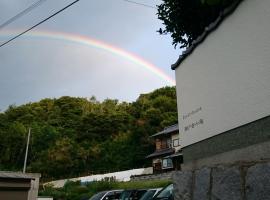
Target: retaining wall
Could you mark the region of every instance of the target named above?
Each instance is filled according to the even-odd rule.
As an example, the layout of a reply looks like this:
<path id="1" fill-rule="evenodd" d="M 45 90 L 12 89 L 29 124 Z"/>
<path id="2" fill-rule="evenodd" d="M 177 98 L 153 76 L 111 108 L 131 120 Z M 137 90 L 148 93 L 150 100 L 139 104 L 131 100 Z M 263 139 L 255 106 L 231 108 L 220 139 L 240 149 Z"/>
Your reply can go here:
<path id="1" fill-rule="evenodd" d="M 270 160 L 266 161 L 243 163 L 236 163 L 232 165 L 219 165 L 212 167 L 205 167 L 192 171 L 180 171 L 174 172 L 173 176 L 174 188 L 174 194 L 175 200 L 270 200 Z"/>
<path id="2" fill-rule="evenodd" d="M 136 181 L 151 180 L 168 180 L 172 179 L 173 173 L 174 172 L 165 172 L 167 173 L 153 174 L 139 176 L 135 176 L 131 177 L 131 181 Z"/>

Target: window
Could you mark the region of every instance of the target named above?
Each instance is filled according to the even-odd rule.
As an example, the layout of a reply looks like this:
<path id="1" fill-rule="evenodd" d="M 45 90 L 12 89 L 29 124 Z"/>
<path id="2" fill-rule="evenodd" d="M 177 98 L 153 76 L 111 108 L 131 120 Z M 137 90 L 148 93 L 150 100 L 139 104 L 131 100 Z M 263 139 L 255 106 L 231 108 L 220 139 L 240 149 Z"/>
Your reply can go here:
<path id="1" fill-rule="evenodd" d="M 171 138 L 168 138 L 167 141 L 167 147 L 170 148 L 172 147 L 172 143 Z"/>
<path id="2" fill-rule="evenodd" d="M 165 158 L 167 159 L 163 159 L 162 162 L 162 168 L 164 169 L 169 168 L 173 168 L 173 163 L 171 158 Z"/>
<path id="3" fill-rule="evenodd" d="M 163 149 L 169 148 L 167 146 L 167 140 L 166 139 L 162 139 L 161 146 L 162 150 Z"/>
<path id="4" fill-rule="evenodd" d="M 177 147 L 180 146 L 179 141 L 179 139 L 174 139 L 173 142 L 173 147 Z"/>
<path id="5" fill-rule="evenodd" d="M 162 148 L 161 140 L 160 139 L 156 139 L 156 149 L 159 150 Z"/>
<path id="6" fill-rule="evenodd" d="M 167 200 L 173 199 L 173 184 L 171 184 L 169 185 L 160 191 L 156 197 L 154 199 L 158 200 L 161 199 L 169 199 Z"/>
<path id="7" fill-rule="evenodd" d="M 172 146 L 172 142 L 171 138 L 163 138 L 159 140 L 156 140 L 156 148 L 157 150 L 161 149 L 165 149 L 173 147 Z"/>

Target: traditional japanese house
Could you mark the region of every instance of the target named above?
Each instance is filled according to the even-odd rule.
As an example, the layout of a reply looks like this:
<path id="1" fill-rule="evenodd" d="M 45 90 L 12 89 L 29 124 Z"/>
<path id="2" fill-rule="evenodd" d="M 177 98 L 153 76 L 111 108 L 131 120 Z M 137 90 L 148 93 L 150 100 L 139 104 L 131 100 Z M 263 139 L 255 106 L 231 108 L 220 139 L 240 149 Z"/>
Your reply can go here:
<path id="1" fill-rule="evenodd" d="M 176 124 L 165 128 L 161 131 L 151 136 L 149 136 L 155 140 L 155 148 L 156 146 L 155 152 L 154 152 L 145 158 L 152 159 L 153 173 L 160 173 L 174 170 L 178 170 L 180 169 L 180 165 L 182 162 L 182 156 L 180 144 L 179 139 L 179 129 L 178 124 Z"/>

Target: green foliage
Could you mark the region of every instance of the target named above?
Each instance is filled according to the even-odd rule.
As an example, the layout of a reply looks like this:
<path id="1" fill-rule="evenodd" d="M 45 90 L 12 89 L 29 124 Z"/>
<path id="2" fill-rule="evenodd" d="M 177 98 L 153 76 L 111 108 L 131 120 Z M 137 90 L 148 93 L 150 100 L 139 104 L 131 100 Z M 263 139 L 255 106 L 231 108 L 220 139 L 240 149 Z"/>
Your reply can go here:
<path id="1" fill-rule="evenodd" d="M 45 186 L 39 193 L 40 196 L 51 196 L 56 200 L 75 200 L 88 199 L 95 194 L 101 191 L 111 190 L 118 189 L 132 189 L 155 188 L 164 187 L 172 182 L 169 180 L 159 180 L 145 181 L 123 182 L 119 182 L 108 180 L 109 181 L 104 180 L 102 181 L 96 181 L 88 183 L 84 185 L 83 185 L 79 182 L 75 182 L 69 181 L 65 184 L 63 188 L 54 188 L 50 186 Z"/>
<path id="2" fill-rule="evenodd" d="M 120 102 L 117 100 L 107 99 L 102 102 L 97 101 L 93 96 L 89 99 L 83 98 L 77 98 L 65 96 L 57 99 L 44 99 L 38 102 L 28 104 L 19 106 L 10 106 L 4 113 L 0 113 L 0 135 L 1 139 L 0 148 L 0 170 L 21 170 L 23 166 L 23 162 L 28 129 L 31 126 L 31 138 L 29 148 L 27 171 L 41 173 L 43 178 L 48 179 L 54 179 L 87 175 L 95 173 L 109 172 L 147 166 L 151 163 L 144 158 L 153 151 L 153 145 L 149 136 L 164 128 L 164 126 L 171 125 L 177 122 L 177 113 L 175 87 L 165 87 L 156 90 L 148 94 L 142 94 L 134 103 Z"/>
<path id="3" fill-rule="evenodd" d="M 160 29 L 158 32 L 161 34 L 171 34 L 173 41 L 174 46 L 180 45 L 180 48 L 185 48 L 190 46 L 194 40 L 201 36 L 207 26 L 216 20 L 223 9 L 234 3 L 240 0 L 162 0 L 163 2 L 158 7 L 158 13 L 157 11 L 158 18 L 162 21 L 165 26 L 164 30 Z"/>

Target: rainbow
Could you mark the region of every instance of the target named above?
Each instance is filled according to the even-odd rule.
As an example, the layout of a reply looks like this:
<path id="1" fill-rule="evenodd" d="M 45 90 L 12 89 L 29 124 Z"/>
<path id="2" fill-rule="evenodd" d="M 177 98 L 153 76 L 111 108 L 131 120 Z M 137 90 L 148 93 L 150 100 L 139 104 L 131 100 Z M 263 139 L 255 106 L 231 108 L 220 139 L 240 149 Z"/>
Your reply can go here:
<path id="1" fill-rule="evenodd" d="M 142 67 L 147 70 L 164 80 L 171 85 L 175 85 L 175 80 L 173 79 L 160 69 L 156 66 L 150 63 L 136 55 L 131 53 L 112 45 L 92 38 L 88 36 L 86 36 L 61 32 L 54 32 L 42 30 L 38 31 L 32 31 L 22 36 L 23 37 L 27 36 L 28 37 L 47 38 L 55 40 L 59 40 L 71 42 L 82 45 L 89 46 L 89 47 L 98 49 L 103 50 L 112 54 L 118 56 L 131 62 Z M 14 30 L 10 31 L 0 31 L 0 37 L 10 37 L 15 35 L 21 31 L 15 30 L 17 31 Z"/>

